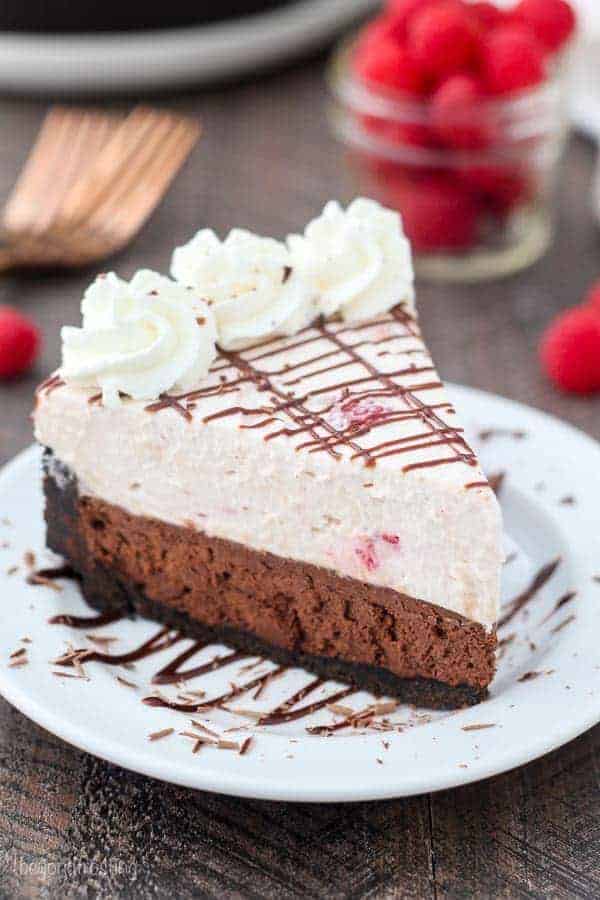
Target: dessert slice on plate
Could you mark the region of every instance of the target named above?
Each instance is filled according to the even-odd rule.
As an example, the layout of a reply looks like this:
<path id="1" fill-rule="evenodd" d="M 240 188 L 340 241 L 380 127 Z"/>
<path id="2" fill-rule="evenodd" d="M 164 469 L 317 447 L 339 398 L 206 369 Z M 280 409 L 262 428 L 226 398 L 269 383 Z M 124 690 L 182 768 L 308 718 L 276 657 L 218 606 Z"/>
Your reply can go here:
<path id="1" fill-rule="evenodd" d="M 421 336 L 414 307 L 410 255 L 398 215 L 362 199 L 343 211 L 336 203 L 286 244 L 234 230 L 223 243 L 207 230 L 174 252 L 172 280 L 142 271 L 128 284 L 111 275 L 99 278 L 84 296 L 82 329 L 63 328 L 63 366 L 38 390 L 35 417 L 36 438 L 47 448 L 45 482 L 49 547 L 66 557 L 81 576 L 84 595 L 94 607 L 144 615 L 210 641 L 216 640 L 373 690 L 430 705 L 460 705 L 482 699 L 494 673 L 501 562 L 501 520 L 497 500 L 467 441 Z"/>

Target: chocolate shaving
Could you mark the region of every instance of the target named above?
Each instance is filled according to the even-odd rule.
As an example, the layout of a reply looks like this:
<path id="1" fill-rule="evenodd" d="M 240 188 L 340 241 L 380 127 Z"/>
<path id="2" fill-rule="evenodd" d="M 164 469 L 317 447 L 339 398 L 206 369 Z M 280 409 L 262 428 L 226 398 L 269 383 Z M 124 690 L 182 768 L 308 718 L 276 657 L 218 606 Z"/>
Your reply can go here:
<path id="1" fill-rule="evenodd" d="M 394 701 L 389 701 L 376 704 L 370 709 L 373 715 L 379 716 L 384 715 L 388 713 L 393 712 L 398 708 L 400 702 Z"/>
<path id="2" fill-rule="evenodd" d="M 479 432 L 478 436 L 480 441 L 484 442 L 494 437 L 498 437 L 502 436 L 511 437 L 518 440 L 526 438 L 528 433 L 523 430 L 513 430 L 499 427 L 497 428 L 492 428 L 483 430 Z"/>
<path id="3" fill-rule="evenodd" d="M 555 634 L 562 630 L 575 620 L 576 616 L 573 614 L 568 617 L 568 618 L 564 620 L 553 628 L 552 628 L 550 633 Z"/>
<path id="4" fill-rule="evenodd" d="M 27 653 L 27 648 L 23 647 L 16 650 L 12 653 L 10 654 L 9 659 L 16 659 L 23 656 Z"/>
<path id="5" fill-rule="evenodd" d="M 152 742 L 155 741 L 160 740 L 174 733 L 174 728 L 165 728 L 165 729 L 152 733 L 148 735 L 148 740 Z"/>
<path id="6" fill-rule="evenodd" d="M 14 668 L 23 666 L 28 664 L 29 660 L 28 660 L 27 656 L 21 656 L 8 663 L 8 668 Z"/>
<path id="7" fill-rule="evenodd" d="M 240 708 L 224 707 L 226 711 L 234 715 L 238 715 L 244 717 L 252 719 L 258 722 L 265 716 L 265 712 L 260 712 L 253 710 L 242 709 Z"/>
<path id="8" fill-rule="evenodd" d="M 195 740 L 197 744 L 216 747 L 218 749 L 235 750 L 239 750 L 239 744 L 233 741 L 220 738 L 217 740 L 201 737 L 199 739 L 198 735 L 191 732 L 184 731 L 179 733 L 182 736 L 191 738 Z"/>
<path id="9" fill-rule="evenodd" d="M 213 737 L 218 738 L 220 736 L 202 723 L 195 720 L 190 720 L 193 727 Z"/>
<path id="10" fill-rule="evenodd" d="M 574 591 L 569 591 L 560 597 L 556 603 L 554 607 L 548 614 L 541 622 L 540 624 L 543 624 L 549 620 L 554 614 L 568 603 L 572 601 L 578 594 Z"/>
<path id="11" fill-rule="evenodd" d="M 533 680 L 537 678 L 543 674 L 542 672 L 538 671 L 528 671 L 518 678 L 518 682 L 525 682 Z"/>
<path id="12" fill-rule="evenodd" d="M 483 730 L 492 728 L 497 727 L 495 723 L 486 723 L 482 724 L 476 724 L 464 726 L 460 727 L 462 731 L 469 732 Z"/>
<path id="13" fill-rule="evenodd" d="M 115 636 L 102 636 L 89 633 L 85 635 L 87 639 L 96 644 L 100 646 L 106 646 L 119 640 L 119 638 Z"/>
<path id="14" fill-rule="evenodd" d="M 138 686 L 132 682 L 126 679 L 119 675 L 116 676 L 116 681 L 120 683 L 120 684 L 129 688 L 137 689 Z"/>
<path id="15" fill-rule="evenodd" d="M 245 755 L 248 751 L 254 739 L 250 736 L 245 739 L 242 743 L 239 748 L 239 756 Z"/>
<path id="16" fill-rule="evenodd" d="M 338 704 L 330 704 L 327 708 L 332 712 L 338 715 L 343 715 L 341 716 L 348 717 L 353 716 L 356 712 L 352 708 L 348 707 Z"/>
<path id="17" fill-rule="evenodd" d="M 56 665 L 73 666 L 80 663 L 86 659 L 93 655 L 94 651 L 87 649 L 75 649 L 69 646 L 67 652 L 53 660 L 52 664 Z"/>

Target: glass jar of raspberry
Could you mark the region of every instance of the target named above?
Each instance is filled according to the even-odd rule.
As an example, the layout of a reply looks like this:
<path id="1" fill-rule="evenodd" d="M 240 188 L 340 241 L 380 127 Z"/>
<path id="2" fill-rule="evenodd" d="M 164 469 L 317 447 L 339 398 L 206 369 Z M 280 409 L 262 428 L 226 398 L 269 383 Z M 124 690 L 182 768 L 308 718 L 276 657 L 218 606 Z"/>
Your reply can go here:
<path id="1" fill-rule="evenodd" d="M 446 48 L 438 46 L 445 22 L 439 10 L 449 15 L 462 8 L 471 17 L 471 8 L 492 6 L 464 1 L 420 0 L 425 12 L 413 13 L 412 31 L 388 10 L 352 41 L 339 48 L 330 68 L 330 83 L 335 101 L 331 119 L 335 133 L 344 142 L 355 189 L 400 212 L 413 250 L 418 275 L 445 280 L 478 280 L 512 273 L 536 261 L 549 246 L 553 233 L 554 190 L 567 128 L 564 88 L 564 55 L 541 47 L 520 22 L 472 25 L 472 18 L 466 19 L 463 43 L 455 20 Z M 433 9 L 432 40 L 419 57 L 417 50 L 423 43 L 428 9 Z M 390 6 L 409 6 L 413 9 L 419 0 L 392 0 Z"/>

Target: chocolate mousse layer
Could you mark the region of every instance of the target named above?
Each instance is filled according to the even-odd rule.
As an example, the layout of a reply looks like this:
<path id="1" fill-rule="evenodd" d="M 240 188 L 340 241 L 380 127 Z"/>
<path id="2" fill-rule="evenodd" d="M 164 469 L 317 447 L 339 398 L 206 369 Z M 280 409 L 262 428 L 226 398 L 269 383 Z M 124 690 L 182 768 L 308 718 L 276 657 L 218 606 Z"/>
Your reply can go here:
<path id="1" fill-rule="evenodd" d="M 130 514 L 122 508 L 79 492 L 76 478 L 49 456 L 45 483 L 48 547 L 65 557 L 81 577 L 84 596 L 94 608 L 141 615 L 179 629 L 193 637 L 224 643 L 290 665 L 297 665 L 325 677 L 349 682 L 374 693 L 389 695 L 430 707 L 457 707 L 481 701 L 494 674 L 496 634 L 452 612 L 385 588 L 338 576 L 333 571 L 262 552 L 188 528 Z"/>

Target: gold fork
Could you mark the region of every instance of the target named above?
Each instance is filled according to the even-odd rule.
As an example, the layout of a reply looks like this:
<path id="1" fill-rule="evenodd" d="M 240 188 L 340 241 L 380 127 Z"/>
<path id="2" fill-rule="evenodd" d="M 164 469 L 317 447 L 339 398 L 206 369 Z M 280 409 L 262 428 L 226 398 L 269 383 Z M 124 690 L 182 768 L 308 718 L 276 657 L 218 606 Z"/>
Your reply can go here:
<path id="1" fill-rule="evenodd" d="M 4 246 L 0 248 L 0 270 L 22 267 L 62 266 L 75 267 L 99 261 L 123 248 L 140 229 L 157 205 L 198 139 L 200 132 L 199 123 L 178 115 L 140 107 L 124 117 L 77 109 L 55 108 L 48 113 L 36 142 L 2 214 L 1 223 Z"/>

